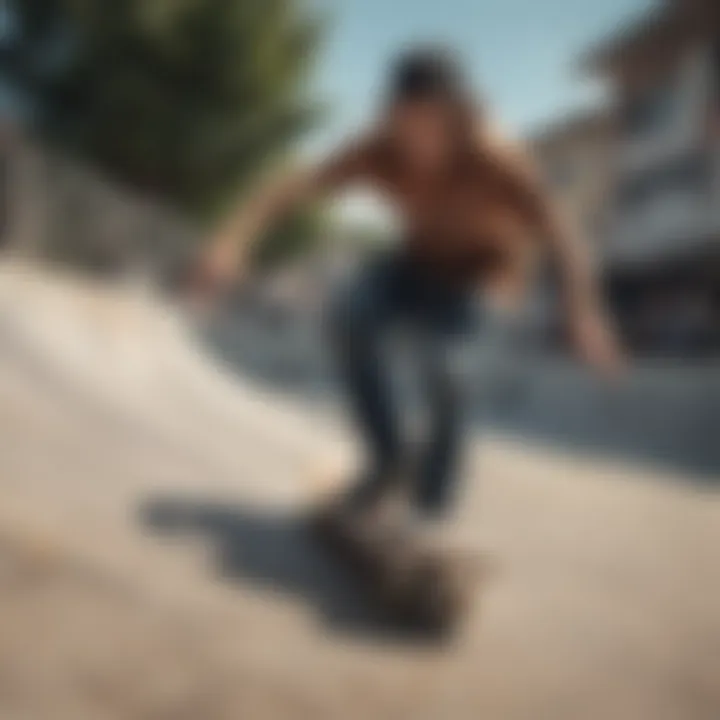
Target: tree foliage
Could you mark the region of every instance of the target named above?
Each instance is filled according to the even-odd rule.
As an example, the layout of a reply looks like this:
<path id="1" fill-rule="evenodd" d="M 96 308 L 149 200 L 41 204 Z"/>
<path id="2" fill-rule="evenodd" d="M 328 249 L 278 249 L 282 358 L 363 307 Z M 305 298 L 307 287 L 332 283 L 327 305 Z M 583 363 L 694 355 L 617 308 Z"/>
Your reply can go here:
<path id="1" fill-rule="evenodd" d="M 324 24 L 303 0 L 41 0 L 21 0 L 15 5 L 22 31 L 12 49 L 3 53 L 4 64 L 32 95 L 40 112 L 41 128 L 53 140 L 104 169 L 111 176 L 156 197 L 168 200 L 200 217 L 212 217 L 269 162 L 287 154 L 300 133 L 316 119 L 318 108 L 307 100 L 306 81 Z"/>

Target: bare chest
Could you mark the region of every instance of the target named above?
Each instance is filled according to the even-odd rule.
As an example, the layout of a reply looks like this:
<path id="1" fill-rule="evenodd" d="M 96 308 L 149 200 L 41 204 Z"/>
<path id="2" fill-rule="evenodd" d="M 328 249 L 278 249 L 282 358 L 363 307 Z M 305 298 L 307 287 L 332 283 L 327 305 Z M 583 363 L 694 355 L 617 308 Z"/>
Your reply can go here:
<path id="1" fill-rule="evenodd" d="M 453 242 L 462 243 L 486 241 L 509 234 L 511 214 L 490 182 L 471 181 L 461 178 L 451 178 L 435 180 L 418 178 L 408 175 L 383 181 L 385 194 L 397 210 L 409 233 L 431 238 L 441 238 L 444 244 Z"/>

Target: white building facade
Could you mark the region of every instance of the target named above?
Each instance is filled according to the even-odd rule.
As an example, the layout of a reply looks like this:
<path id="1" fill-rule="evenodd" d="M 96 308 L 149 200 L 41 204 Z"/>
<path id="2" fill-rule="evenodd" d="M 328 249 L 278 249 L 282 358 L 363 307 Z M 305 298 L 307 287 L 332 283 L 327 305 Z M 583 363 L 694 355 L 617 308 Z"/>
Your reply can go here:
<path id="1" fill-rule="evenodd" d="M 603 253 L 613 293 L 629 337 L 643 349 L 677 353 L 717 351 L 720 342 L 720 5 L 712 0 L 667 0 L 637 24 L 606 43 L 589 56 L 590 67 L 610 80 L 613 97 L 612 195 L 609 201 Z"/>

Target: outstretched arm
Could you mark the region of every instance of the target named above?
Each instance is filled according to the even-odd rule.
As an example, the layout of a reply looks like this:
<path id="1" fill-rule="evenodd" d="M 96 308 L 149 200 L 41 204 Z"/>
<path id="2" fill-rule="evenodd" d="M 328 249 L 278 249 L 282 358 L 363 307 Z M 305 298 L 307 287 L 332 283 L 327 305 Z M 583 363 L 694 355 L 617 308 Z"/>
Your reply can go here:
<path id="1" fill-rule="evenodd" d="M 244 268 L 254 243 L 276 222 L 296 207 L 304 202 L 340 189 L 352 182 L 362 179 L 369 173 L 370 141 L 362 140 L 346 146 L 321 163 L 312 167 L 289 171 L 265 179 L 249 197 L 232 211 L 221 225 L 219 230 L 211 240 L 201 259 L 200 266 L 196 274 L 194 290 L 203 294 L 216 292 L 231 283 Z"/>
<path id="2" fill-rule="evenodd" d="M 605 312 L 599 281 L 589 244 L 574 218 L 546 189 L 528 151 L 518 145 L 503 140 L 492 144 L 489 152 L 504 192 L 526 218 L 548 250 L 559 272 L 564 310 L 575 345 L 585 360 L 605 370 L 615 370 L 621 361 L 618 345 Z"/>

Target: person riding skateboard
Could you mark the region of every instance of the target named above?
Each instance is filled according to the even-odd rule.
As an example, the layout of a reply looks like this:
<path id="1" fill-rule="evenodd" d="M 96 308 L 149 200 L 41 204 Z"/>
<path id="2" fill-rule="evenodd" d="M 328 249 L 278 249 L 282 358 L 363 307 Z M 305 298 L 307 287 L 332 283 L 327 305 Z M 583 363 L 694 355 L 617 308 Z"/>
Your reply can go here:
<path id="1" fill-rule="evenodd" d="M 468 399 L 467 368 L 462 361 L 462 346 L 483 317 L 477 313 L 477 291 L 507 299 L 518 296 L 542 253 L 548 256 L 556 268 L 569 335 L 581 357 L 602 372 L 614 373 L 621 365 L 621 353 L 605 312 L 587 245 L 569 215 L 550 197 L 527 151 L 498 132 L 482 104 L 475 101 L 460 65 L 448 50 L 433 47 L 420 47 L 404 52 L 394 63 L 381 116 L 364 134 L 349 141 L 323 162 L 265 183 L 232 213 L 203 255 L 195 278 L 197 291 L 214 293 L 234 282 L 246 266 L 250 248 L 269 226 L 298 204 L 359 184 L 380 192 L 402 219 L 404 230 L 399 246 L 366 264 L 330 304 L 328 316 L 330 333 L 350 402 L 367 447 L 367 464 L 359 481 L 346 493 L 340 506 L 351 515 L 377 511 L 401 477 L 410 491 L 409 506 L 435 543 L 436 528 L 446 527 L 458 485 L 463 435 L 463 412 Z M 388 335 L 401 326 L 418 342 L 414 358 L 423 372 L 430 419 L 428 434 L 415 467 L 409 466 L 386 356 Z"/>

